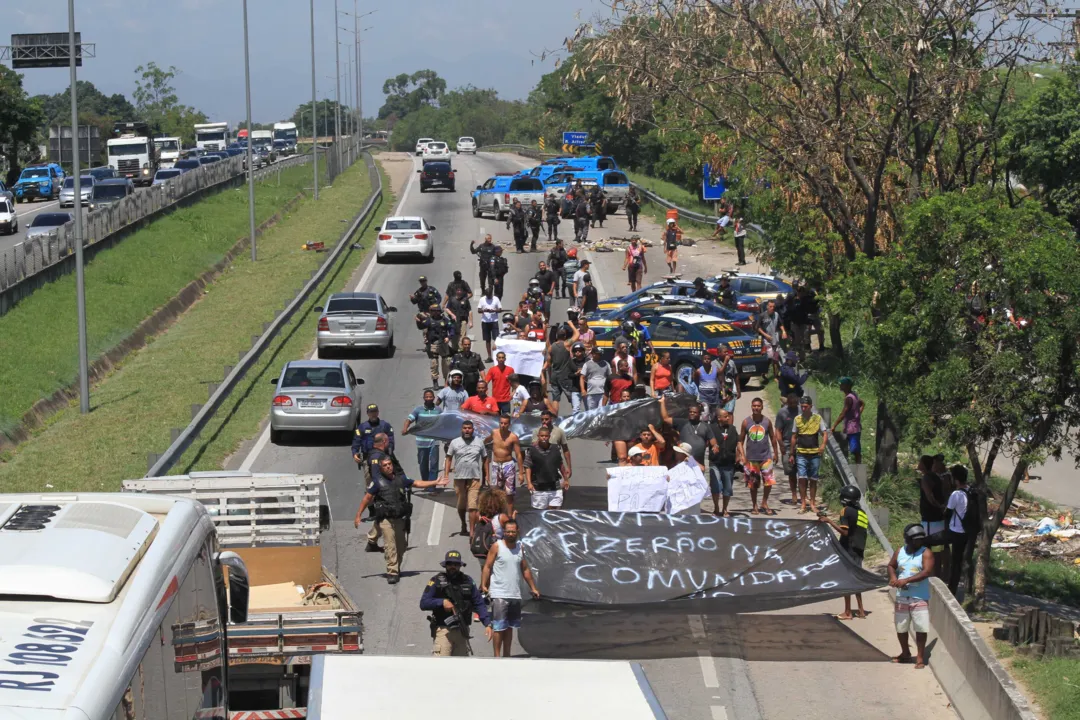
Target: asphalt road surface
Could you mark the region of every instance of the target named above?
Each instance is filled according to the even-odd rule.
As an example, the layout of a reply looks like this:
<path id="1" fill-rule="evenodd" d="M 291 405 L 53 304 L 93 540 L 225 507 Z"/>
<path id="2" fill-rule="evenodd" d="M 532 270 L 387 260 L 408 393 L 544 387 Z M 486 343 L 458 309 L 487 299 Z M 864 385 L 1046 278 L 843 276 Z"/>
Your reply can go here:
<path id="1" fill-rule="evenodd" d="M 843 697 L 846 683 L 859 680 L 828 677 L 814 661 L 804 662 L 796 670 L 771 671 L 760 661 L 752 674 L 748 658 L 762 660 L 761 647 L 774 651 L 764 660 L 792 660 L 792 650 L 807 661 L 805 625 L 759 616 L 638 616 L 643 632 L 591 657 L 640 661 L 669 719 L 830 718 L 836 708 L 813 707 L 813 695 Z M 324 438 L 287 438 L 284 445 L 271 444 L 266 432 L 229 466 L 258 472 L 322 473 L 333 518 L 333 531 L 324 535 L 323 558 L 365 613 L 365 653 L 427 656 L 432 649 L 429 628 L 418 602 L 429 577 L 440 570 L 439 563 L 448 549 L 459 549 L 467 559 L 466 571 L 479 582 L 480 564 L 469 556 L 467 538 L 457 535 L 459 525 L 450 488 L 436 495 L 415 494 L 413 527 L 399 585 L 387 585 L 383 555 L 364 553 L 365 522 L 357 532 L 351 524 L 363 492 L 362 479 L 346 445 Z M 419 477 L 414 440 L 400 435 L 405 416 L 420 402 L 422 389 L 430 384 L 429 366 L 408 298 L 422 274 L 442 293 L 457 268 L 478 292 L 476 258 L 468 252 L 469 240 L 480 240 L 484 228 L 499 242 L 508 243 L 512 235 L 491 218 L 473 219 L 467 191 L 497 172 L 521 169 L 519 157 L 484 153 L 471 157 L 454 156 L 458 191 L 420 193 L 413 171 L 395 214 L 421 215 L 437 227 L 435 263 L 375 264 L 373 252 L 366 259 L 357 290 L 380 292 L 398 311 L 395 320 L 396 353 L 389 359 L 358 355 L 349 359 L 356 374 L 364 379 L 364 403 L 376 402 L 397 433 L 396 453 L 411 477 Z M 600 442 L 571 441 L 573 473 L 568 504 L 575 493 L 603 492 L 609 450 Z M 520 294 L 546 252 L 519 255 L 504 248 L 510 267 L 503 304 Z M 593 270 L 602 297 L 621 292 L 624 284 L 617 272 L 620 259 L 610 254 Z M 558 692 L 524 669 L 521 682 L 532 692 Z M 478 656 L 491 656 L 491 646 L 483 641 L 482 630 L 475 625 L 473 647 Z M 565 318 L 566 300 L 556 300 L 552 313 L 557 320 Z M 540 629 L 553 619 L 526 617 L 524 622 Z M 473 348 L 483 352 L 477 317 Z M 468 695 L 482 694 L 482 677 L 475 688 L 457 690 Z M 528 655 L 515 638 L 515 655 Z M 608 224 L 623 227 L 621 215 Z M 872 659 L 888 661 L 878 650 Z"/>
<path id="2" fill-rule="evenodd" d="M 0 235 L 0 254 L 7 252 L 17 244 L 25 241 L 25 233 L 36 215 L 42 212 L 71 212 L 70 208 L 60 209 L 58 201 L 53 200 L 45 201 L 37 200 L 33 202 L 17 203 L 15 207 L 19 225 L 18 232 L 8 235 Z"/>

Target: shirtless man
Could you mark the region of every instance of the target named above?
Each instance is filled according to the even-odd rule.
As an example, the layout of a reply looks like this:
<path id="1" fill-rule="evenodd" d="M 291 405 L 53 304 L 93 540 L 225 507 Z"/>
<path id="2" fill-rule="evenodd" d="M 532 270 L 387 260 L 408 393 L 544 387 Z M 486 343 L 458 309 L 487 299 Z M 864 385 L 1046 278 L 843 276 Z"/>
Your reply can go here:
<path id="1" fill-rule="evenodd" d="M 522 466 L 523 460 L 523 454 L 518 436 L 510 430 L 510 415 L 502 414 L 499 420 L 499 427 L 488 437 L 487 441 L 490 445 L 491 462 L 489 476 L 492 485 L 502 490 L 506 493 L 511 510 L 513 509 L 519 470 Z"/>

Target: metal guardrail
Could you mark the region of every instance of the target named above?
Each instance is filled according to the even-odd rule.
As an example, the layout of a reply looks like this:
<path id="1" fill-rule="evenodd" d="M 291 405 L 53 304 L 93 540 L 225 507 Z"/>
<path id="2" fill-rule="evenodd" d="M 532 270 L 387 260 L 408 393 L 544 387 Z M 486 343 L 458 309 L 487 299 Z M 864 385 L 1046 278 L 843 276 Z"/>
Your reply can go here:
<path id="1" fill-rule="evenodd" d="M 890 558 L 894 551 L 878 522 L 867 499 L 867 494 L 859 485 L 841 447 L 835 437 L 830 433 L 825 447 L 844 486 L 850 485 L 859 488 L 861 493 L 860 506 L 867 516 L 871 530 Z"/>
<path id="2" fill-rule="evenodd" d="M 97 243 L 138 221 L 162 210 L 193 194 L 232 180 L 245 173 L 243 156 L 237 156 L 184 173 L 161 185 L 147 187 L 110 206 L 85 214 L 83 248 Z M 74 222 L 59 227 L 55 233 L 16 244 L 0 255 L 0 293 L 61 261 L 74 252 Z M 311 155 L 291 157 L 257 170 L 254 174 L 257 181 L 283 169 L 310 162 Z"/>
<path id="3" fill-rule="evenodd" d="M 199 409 L 188 426 L 182 430 L 166 451 L 160 456 L 150 455 L 150 467 L 145 477 L 163 476 L 175 465 L 224 403 L 228 397 L 282 329 L 324 279 L 361 225 L 366 221 L 383 192 L 382 179 L 371 155 L 365 150 L 362 154 L 367 166 L 373 189 L 362 211 L 343 234 L 335 247 L 323 263 L 298 294 L 274 320 L 222 382 L 212 393 L 207 403 Z"/>

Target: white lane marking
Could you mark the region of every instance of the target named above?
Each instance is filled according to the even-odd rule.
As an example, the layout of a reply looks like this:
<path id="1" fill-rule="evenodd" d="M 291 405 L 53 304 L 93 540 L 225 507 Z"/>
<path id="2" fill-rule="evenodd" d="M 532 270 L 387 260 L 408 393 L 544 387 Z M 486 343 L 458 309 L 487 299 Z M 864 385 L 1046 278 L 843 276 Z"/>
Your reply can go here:
<path id="1" fill-rule="evenodd" d="M 712 720 L 728 720 L 728 716 L 725 706 L 714 705 L 710 707 Z"/>
<path id="2" fill-rule="evenodd" d="M 698 653 L 701 670 L 705 687 L 710 688 L 719 688 L 719 682 L 713 658 L 708 650 L 699 650 Z"/>
<path id="3" fill-rule="evenodd" d="M 691 630 L 692 636 L 695 640 L 706 639 L 706 634 L 702 615 L 688 615 L 688 622 Z"/>
<path id="4" fill-rule="evenodd" d="M 259 456 L 265 449 L 269 442 L 270 428 L 268 424 L 240 466 L 240 470 L 246 472 L 250 471 Z M 360 291 L 362 287 L 366 285 L 377 264 L 374 259 L 368 261 L 368 266 L 355 288 L 354 292 Z M 416 173 L 412 173 L 400 200 L 395 208 L 394 215 L 400 214 L 400 210 L 409 194 L 411 188 L 415 182 Z M 308 359 L 315 359 L 317 355 L 317 350 L 310 355 Z M 415 170 L 415 159 L 412 166 Z"/>
<path id="5" fill-rule="evenodd" d="M 589 272 L 592 277 L 593 283 L 597 290 L 599 299 L 607 297 L 601 277 L 600 267 L 598 263 L 591 252 L 586 253 L 586 257 L 596 269 Z"/>
<path id="6" fill-rule="evenodd" d="M 59 204 L 59 201 L 50 201 L 43 205 L 34 202 L 30 202 L 31 208 L 21 213 L 16 213 L 16 217 L 21 217 L 38 212 Z"/>
<path id="7" fill-rule="evenodd" d="M 445 511 L 445 506 L 439 502 L 434 502 L 434 506 L 431 523 L 427 537 L 427 544 L 430 546 L 440 545 L 441 527 Z"/>

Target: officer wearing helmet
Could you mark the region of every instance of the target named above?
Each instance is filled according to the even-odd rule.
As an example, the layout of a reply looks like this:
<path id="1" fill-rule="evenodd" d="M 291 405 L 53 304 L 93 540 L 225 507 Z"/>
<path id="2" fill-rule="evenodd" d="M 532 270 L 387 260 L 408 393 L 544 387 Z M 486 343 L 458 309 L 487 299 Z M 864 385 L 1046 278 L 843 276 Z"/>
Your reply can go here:
<path id="1" fill-rule="evenodd" d="M 459 551 L 453 550 L 447 552 L 441 566 L 445 569 L 429 580 L 420 600 L 420 609 L 432 612 L 428 618 L 434 643 L 432 654 L 436 656 L 465 656 L 471 654 L 470 636 L 469 629 L 474 611 L 486 629 L 486 637 L 490 640 L 492 636 L 490 615 L 478 586 L 471 577 L 461 571 L 465 564 Z"/>
<path id="2" fill-rule="evenodd" d="M 693 284 L 695 289 L 692 297 L 698 299 L 713 300 L 715 296 L 706 286 L 703 278 L 698 277 L 693 280 Z"/>
<path id="3" fill-rule="evenodd" d="M 819 521 L 827 524 L 840 534 L 839 544 L 858 567 L 863 567 L 863 558 L 867 539 L 868 517 L 860 507 L 861 492 L 859 488 L 853 485 L 845 485 L 840 491 L 842 506 L 839 522 L 834 521 L 823 511 L 818 514 Z M 836 617 L 841 620 L 848 620 L 852 619 L 851 595 L 844 595 L 845 611 Z M 859 618 L 866 618 L 861 592 L 856 596 Z"/>

